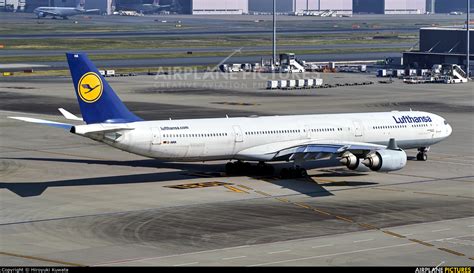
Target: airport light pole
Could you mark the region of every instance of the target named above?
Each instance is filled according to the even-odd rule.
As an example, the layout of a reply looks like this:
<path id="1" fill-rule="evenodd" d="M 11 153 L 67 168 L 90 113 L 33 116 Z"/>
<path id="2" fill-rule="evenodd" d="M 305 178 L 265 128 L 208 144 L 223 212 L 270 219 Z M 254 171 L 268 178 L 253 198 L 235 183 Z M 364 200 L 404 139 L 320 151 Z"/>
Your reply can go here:
<path id="1" fill-rule="evenodd" d="M 274 67 L 276 64 L 276 0 L 273 0 L 273 51 L 273 57 L 272 63 Z"/>
<path id="2" fill-rule="evenodd" d="M 467 54 L 466 59 L 466 64 L 467 78 L 470 79 L 470 0 L 467 0 L 467 20 L 466 24 L 467 36 L 466 50 Z"/>

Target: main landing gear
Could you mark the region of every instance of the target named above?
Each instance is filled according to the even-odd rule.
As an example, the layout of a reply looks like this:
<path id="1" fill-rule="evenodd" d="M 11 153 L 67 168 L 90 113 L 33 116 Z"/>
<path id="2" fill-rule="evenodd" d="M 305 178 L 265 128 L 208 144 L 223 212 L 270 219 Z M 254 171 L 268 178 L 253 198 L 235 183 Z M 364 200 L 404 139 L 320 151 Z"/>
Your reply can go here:
<path id="1" fill-rule="evenodd" d="M 282 169 L 280 173 L 280 177 L 283 179 L 294 178 L 303 178 L 308 176 L 307 170 L 298 166 L 295 167 L 285 168 Z"/>
<path id="2" fill-rule="evenodd" d="M 273 176 L 275 171 L 273 166 L 260 161 L 258 164 L 251 164 L 247 162 L 238 161 L 234 162 L 230 162 L 225 165 L 225 171 L 228 176 L 245 175 L 268 176 Z M 280 178 L 284 179 L 297 178 L 303 178 L 308 176 L 307 170 L 301 167 L 296 165 L 295 167 L 285 168 L 281 169 L 280 174 Z"/>
<path id="3" fill-rule="evenodd" d="M 427 153 L 429 150 L 429 146 L 428 148 L 424 147 L 420 147 L 422 148 L 418 148 L 418 152 L 419 151 L 416 158 L 417 158 L 418 161 L 427 161 L 428 158 Z"/>
<path id="4" fill-rule="evenodd" d="M 253 165 L 247 162 L 237 161 L 235 162 L 230 162 L 226 164 L 225 169 L 227 175 L 257 175 L 264 176 L 268 175 L 269 176 L 274 174 L 274 167 L 271 165 L 261 162 L 255 165 Z"/>

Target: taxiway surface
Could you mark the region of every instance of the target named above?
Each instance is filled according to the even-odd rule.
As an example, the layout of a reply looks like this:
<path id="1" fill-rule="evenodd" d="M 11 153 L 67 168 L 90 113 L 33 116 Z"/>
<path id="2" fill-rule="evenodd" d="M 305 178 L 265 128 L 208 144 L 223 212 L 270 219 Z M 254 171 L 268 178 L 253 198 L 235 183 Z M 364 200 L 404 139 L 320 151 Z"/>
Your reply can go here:
<path id="1" fill-rule="evenodd" d="M 112 149 L 106 146 L 59 130 L 11 120 L 6 116 L 29 116 L 64 121 L 55 108 L 63 107 L 79 115 L 70 78 L 10 78 L 1 82 L 0 90 L 0 264 L 5 265 L 163 265 L 180 266 L 203 265 L 436 265 L 473 265 L 474 249 L 473 126 L 472 83 L 463 85 L 406 85 L 398 81 L 388 85 L 379 84 L 374 76 L 362 74 L 322 74 L 327 83 L 374 81 L 373 85 L 290 91 L 267 91 L 263 88 L 270 74 L 254 78 L 251 74 L 231 74 L 226 78 L 213 74 L 176 80 L 176 76 L 144 76 L 109 79 L 111 84 L 130 108 L 146 119 L 155 119 L 235 116 L 404 110 L 409 109 L 430 111 L 445 117 L 453 127 L 453 134 L 445 141 L 432 147 L 427 163 L 413 160 L 416 151 L 410 151 L 407 167 L 395 173 L 353 173 L 340 166 L 320 167 L 310 171 L 311 179 L 284 180 L 270 177 L 228 177 L 222 174 L 224 162 L 194 163 L 161 163 Z"/>

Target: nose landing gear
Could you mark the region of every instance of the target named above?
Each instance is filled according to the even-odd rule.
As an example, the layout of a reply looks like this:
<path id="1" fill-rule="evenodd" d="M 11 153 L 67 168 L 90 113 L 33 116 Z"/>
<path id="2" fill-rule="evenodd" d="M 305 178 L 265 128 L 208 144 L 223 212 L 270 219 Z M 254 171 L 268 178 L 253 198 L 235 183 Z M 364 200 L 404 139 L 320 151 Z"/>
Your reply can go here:
<path id="1" fill-rule="evenodd" d="M 429 151 L 429 147 L 420 147 L 422 148 L 418 148 L 417 160 L 420 161 L 427 161 L 428 158 L 427 153 Z"/>

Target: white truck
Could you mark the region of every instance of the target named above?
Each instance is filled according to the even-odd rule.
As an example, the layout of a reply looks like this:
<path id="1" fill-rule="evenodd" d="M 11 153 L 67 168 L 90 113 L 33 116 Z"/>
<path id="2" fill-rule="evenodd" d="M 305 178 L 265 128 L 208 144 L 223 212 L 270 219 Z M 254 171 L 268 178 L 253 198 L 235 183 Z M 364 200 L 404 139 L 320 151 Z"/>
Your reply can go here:
<path id="1" fill-rule="evenodd" d="M 232 64 L 229 68 L 229 72 L 241 72 L 243 71 L 242 66 L 242 64 Z"/>
<path id="2" fill-rule="evenodd" d="M 288 80 L 288 84 L 287 88 L 292 89 L 296 87 L 296 80 Z"/>
<path id="3" fill-rule="evenodd" d="M 288 85 L 287 80 L 279 80 L 278 83 L 278 88 L 281 89 L 287 89 Z"/>
<path id="4" fill-rule="evenodd" d="M 395 77 L 400 78 L 398 77 L 403 77 L 405 74 L 405 70 L 401 69 L 396 69 L 392 71 L 392 76 Z"/>
<path id="5" fill-rule="evenodd" d="M 381 69 L 377 71 L 377 77 L 386 77 L 387 75 L 387 70 L 385 69 Z"/>
<path id="6" fill-rule="evenodd" d="M 311 88 L 313 87 L 315 82 L 314 79 L 305 79 L 305 88 Z"/>
<path id="7" fill-rule="evenodd" d="M 109 77 L 114 77 L 115 75 L 115 70 L 106 70 L 106 76 Z"/>
<path id="8" fill-rule="evenodd" d="M 303 79 L 300 79 L 296 80 L 296 87 L 300 89 L 306 88 L 305 87 L 305 80 Z"/>
<path id="9" fill-rule="evenodd" d="M 275 80 L 270 80 L 268 81 L 267 82 L 267 89 L 277 89 L 279 85 L 279 82 Z"/>
<path id="10" fill-rule="evenodd" d="M 323 84 L 323 79 L 319 78 L 315 79 L 314 80 L 314 85 L 315 87 L 322 86 Z"/>

